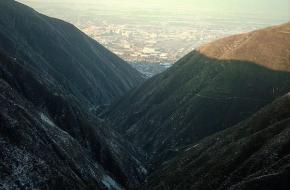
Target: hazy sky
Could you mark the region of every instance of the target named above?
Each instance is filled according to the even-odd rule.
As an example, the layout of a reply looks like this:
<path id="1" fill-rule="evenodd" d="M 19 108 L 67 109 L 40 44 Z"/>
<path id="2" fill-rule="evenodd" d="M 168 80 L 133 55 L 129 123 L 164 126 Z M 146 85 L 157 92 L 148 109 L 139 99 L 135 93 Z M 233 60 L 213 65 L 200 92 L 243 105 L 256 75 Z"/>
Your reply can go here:
<path id="1" fill-rule="evenodd" d="M 168 8 L 172 9 L 176 6 L 181 6 L 193 8 L 210 9 L 224 10 L 228 10 L 232 9 L 234 10 L 249 11 L 260 11 L 272 13 L 275 12 L 280 12 L 289 13 L 289 0 L 20 0 L 18 1 L 45 2 L 65 2 L 81 4 L 92 3 L 102 3 L 107 4 L 113 6 L 123 6 L 132 7 L 140 5 L 144 5 L 147 7 L 151 7 L 160 6 L 164 8 Z"/>
<path id="2" fill-rule="evenodd" d="M 45 2 L 53 3 L 53 2 L 77 6 L 80 8 L 84 7 L 88 7 L 89 3 L 92 9 L 94 4 L 99 10 L 103 6 L 104 8 L 119 9 L 117 10 L 124 9 L 128 10 L 143 9 L 157 9 L 171 11 L 179 10 L 190 11 L 209 11 L 217 13 L 231 12 L 238 13 L 259 14 L 264 17 L 271 17 L 285 20 L 289 20 L 289 0 L 18 0 L 21 2 L 25 2 L 30 1 L 28 4 L 33 6 L 34 3 L 47 3 Z"/>

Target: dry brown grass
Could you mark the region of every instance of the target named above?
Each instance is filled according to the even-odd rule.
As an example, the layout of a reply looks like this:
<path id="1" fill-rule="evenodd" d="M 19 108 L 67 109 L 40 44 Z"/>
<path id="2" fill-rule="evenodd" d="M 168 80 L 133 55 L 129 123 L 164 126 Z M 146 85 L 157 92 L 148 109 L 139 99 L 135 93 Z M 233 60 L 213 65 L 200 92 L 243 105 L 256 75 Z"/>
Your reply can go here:
<path id="1" fill-rule="evenodd" d="M 282 25 L 272 27 L 243 34 L 236 35 L 221 39 L 211 43 L 202 46 L 197 50 L 201 53 L 209 57 L 218 59 L 227 60 L 235 60 L 255 62 L 256 63 L 267 68 L 280 71 L 290 71 L 290 22 Z"/>

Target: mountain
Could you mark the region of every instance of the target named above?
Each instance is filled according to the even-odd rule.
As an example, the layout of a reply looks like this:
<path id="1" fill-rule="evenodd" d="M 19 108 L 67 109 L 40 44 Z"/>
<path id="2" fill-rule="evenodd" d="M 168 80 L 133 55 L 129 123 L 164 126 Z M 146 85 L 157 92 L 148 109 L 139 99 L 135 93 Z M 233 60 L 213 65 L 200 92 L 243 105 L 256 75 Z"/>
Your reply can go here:
<path id="1" fill-rule="evenodd" d="M 174 158 L 164 165 L 149 177 L 146 189 L 172 189 L 176 190 L 191 189 L 201 189 L 206 190 L 215 189 L 246 190 L 250 189 L 261 190 L 270 190 L 275 189 L 284 190 L 289 189 L 290 167 L 290 94 L 287 94 L 259 111 L 248 119 L 232 127 L 221 132 L 205 138 L 196 144 L 192 144 L 182 151 Z"/>
<path id="2" fill-rule="evenodd" d="M 69 23 L 42 15 L 30 8 L 10 0 L 0 1 L 0 9 L 1 13 L 0 24 L 0 50 L 4 51 L 10 56 L 22 61 L 28 69 L 37 70 L 39 75 L 46 77 L 50 77 L 50 83 L 60 84 L 66 87 L 67 91 L 81 99 L 87 104 L 91 106 L 109 104 L 113 101 L 119 98 L 132 88 L 140 84 L 143 80 L 141 74 L 134 69 L 128 64 L 80 31 L 75 27 Z"/>
<path id="3" fill-rule="evenodd" d="M 290 95 L 283 95 L 290 91 L 290 45 L 290 23 L 244 34 L 228 37 L 203 46 L 185 56 L 167 71 L 144 82 L 142 75 L 115 55 L 68 23 L 41 14 L 13 0 L 1 0 L 0 6 L 0 189 L 99 189 L 103 190 L 166 189 L 287 189 L 289 176 L 289 115 Z"/>
<path id="4" fill-rule="evenodd" d="M 105 189 L 109 190 L 130 189 L 137 189 L 147 172 L 143 166 L 144 158 L 143 152 L 135 147 L 107 124 L 96 116 L 99 108 L 117 99 L 130 89 L 140 84 L 143 80 L 142 76 L 129 65 L 78 30 L 72 25 L 59 20 L 42 15 L 30 8 L 11 0 L 0 1 L 0 142 L 0 189 Z"/>
<path id="5" fill-rule="evenodd" d="M 143 84 L 132 91 L 119 101 L 112 105 L 103 115 L 118 131 L 132 141 L 135 145 L 140 147 L 147 152 L 151 162 L 156 163 L 152 168 L 176 155 L 180 149 L 197 142 L 205 137 L 228 128 L 249 117 L 261 108 L 289 91 L 290 73 L 290 40 L 289 36 L 290 28 L 290 23 L 268 28 L 244 34 L 232 36 L 207 44 L 188 54 L 167 71 L 148 80 Z"/>

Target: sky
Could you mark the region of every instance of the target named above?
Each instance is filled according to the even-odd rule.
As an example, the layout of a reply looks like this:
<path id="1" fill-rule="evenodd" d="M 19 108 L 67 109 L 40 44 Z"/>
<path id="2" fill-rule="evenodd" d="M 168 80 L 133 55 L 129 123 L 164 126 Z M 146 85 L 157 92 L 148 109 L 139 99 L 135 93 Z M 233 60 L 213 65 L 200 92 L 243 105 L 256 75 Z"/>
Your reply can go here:
<path id="1" fill-rule="evenodd" d="M 56 2 L 82 4 L 86 4 L 90 3 L 97 4 L 101 3 L 109 5 L 113 7 L 130 7 L 135 8 L 139 6 L 145 6 L 149 8 L 152 7 L 161 7 L 165 8 L 172 9 L 176 7 L 186 7 L 199 9 L 222 10 L 220 11 L 227 10 L 254 11 L 262 12 L 275 13 L 284 13 L 289 14 L 289 0 L 20 0 L 18 1 L 45 2 Z"/>
<path id="2" fill-rule="evenodd" d="M 185 14 L 195 11 L 198 12 L 208 12 L 218 14 L 228 13 L 239 14 L 252 14 L 259 15 L 262 17 L 268 18 L 279 19 L 285 21 L 289 21 L 289 14 L 290 0 L 17 0 L 23 2 L 33 7 L 34 4 L 57 3 L 66 4 L 72 7 L 77 7 L 80 9 L 92 8 L 95 7 L 100 9 L 104 8 L 105 9 L 133 11 L 140 10 L 148 10 L 171 11 L 169 12 L 178 11 L 184 11 Z"/>

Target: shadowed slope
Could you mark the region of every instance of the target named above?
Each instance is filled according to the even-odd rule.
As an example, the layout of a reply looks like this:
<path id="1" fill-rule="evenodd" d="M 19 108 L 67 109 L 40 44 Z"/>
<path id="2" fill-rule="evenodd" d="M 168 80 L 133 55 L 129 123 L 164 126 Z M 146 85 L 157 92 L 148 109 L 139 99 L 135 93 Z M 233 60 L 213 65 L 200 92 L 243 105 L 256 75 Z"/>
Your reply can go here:
<path id="1" fill-rule="evenodd" d="M 97 163 L 93 159 L 80 145 L 80 144 L 67 133 L 59 128 L 50 118 L 48 114 L 36 109 L 28 102 L 27 102 L 7 83 L 0 78 L 0 110 L 0 179 L 0 189 L 106 189 L 105 185 L 101 182 L 102 178 L 109 174 Z"/>
<path id="2" fill-rule="evenodd" d="M 10 56 L 23 61 L 26 67 L 40 75 L 45 76 L 50 83 L 60 83 L 67 88 L 69 92 L 76 96 L 87 104 L 91 106 L 103 104 L 108 104 L 120 97 L 126 92 L 132 88 L 140 84 L 143 80 L 140 73 L 135 70 L 128 64 L 80 31 L 72 25 L 63 21 L 45 16 L 36 12 L 32 9 L 14 1 L 9 0 L 0 2 L 0 9 L 1 13 L 0 22 L 0 48 Z"/>
<path id="3" fill-rule="evenodd" d="M 142 180 L 146 172 L 142 165 L 143 159 L 142 153 L 133 146 L 105 123 L 98 119 L 95 112 L 99 105 L 106 104 L 118 98 L 131 88 L 137 85 L 143 80 L 140 74 L 119 58 L 69 24 L 62 21 L 44 16 L 21 4 L 11 0 L 0 1 L 0 79 L 1 83 L 0 126 L 0 161 L 0 184 L 9 189 L 33 189 L 99 189 L 136 188 Z M 21 159 L 22 154 L 25 160 Z"/>
<path id="4" fill-rule="evenodd" d="M 252 189 L 260 190 L 269 189 L 267 190 L 277 189 L 284 190 L 289 189 L 290 165 L 290 95 L 288 94 L 277 100 L 273 103 L 264 108 L 248 119 L 229 129 L 206 138 L 199 142 L 189 146 L 178 154 L 177 156 L 161 167 L 148 179 L 148 186 L 144 189 L 172 189 L 176 190 L 191 189 L 201 189 L 205 190 L 216 189 L 237 189 L 241 190 Z"/>
<path id="5" fill-rule="evenodd" d="M 290 90 L 289 84 L 290 80 L 289 46 L 290 42 L 289 34 L 277 32 L 276 27 L 280 31 L 289 27 L 289 23 L 284 25 L 224 39 L 210 44 L 188 54 L 167 71 L 147 81 L 141 86 L 113 105 L 105 115 L 115 124 L 117 130 L 129 137 L 136 145 L 140 146 L 150 154 L 156 160 L 162 161 L 167 159 L 181 148 L 197 141 L 209 135 L 227 128 L 245 119 L 276 98 L 286 93 Z M 264 47 L 269 47 L 278 52 L 283 59 L 276 59 L 276 55 L 268 51 L 263 51 Z M 263 35 L 267 33 L 268 37 L 273 36 L 274 41 L 259 38 L 259 34 Z M 243 45 L 232 46 L 237 39 L 243 41 Z M 245 55 L 239 48 L 246 49 L 249 54 Z M 261 65 L 265 57 L 269 59 L 265 65 Z M 254 56 L 257 63 L 248 61 Z M 252 36 L 250 40 L 243 40 L 248 35 Z M 222 47 L 224 46 L 231 46 L 229 50 Z M 214 51 L 223 52 L 219 54 Z M 229 55 L 223 58 L 225 54 Z"/>
<path id="6" fill-rule="evenodd" d="M 54 86 L 54 89 L 58 89 L 57 93 L 47 86 L 44 78 L 39 77 L 23 67 L 22 63 L 14 60 L 0 53 L 0 78 L 1 82 L 0 133 L 3 142 L 0 146 L 1 152 L 0 159 L 5 163 L 3 167 L 0 167 L 1 175 L 0 184 L 3 184 L 12 190 L 19 180 L 24 180 L 19 184 L 19 188 L 23 186 L 39 188 L 46 187 L 53 190 L 57 185 L 61 189 L 85 189 L 101 187 L 101 189 L 110 189 L 101 182 L 102 178 L 110 177 L 112 182 L 130 188 L 134 188 L 138 186 L 143 177 L 146 173 L 146 169 L 142 167 L 143 158 L 142 154 L 138 151 L 117 133 L 97 118 L 74 96 L 68 95 L 64 87 L 60 85 Z M 27 163 L 21 161 L 18 155 L 27 156 Z M 19 172 L 13 170 L 17 165 L 19 163 Z M 84 179 L 74 179 L 77 171 L 78 178 L 86 178 Z M 5 164 L 12 167 L 5 169 Z M 40 167 L 40 170 L 33 170 Z M 61 170 L 68 171 L 63 173 Z M 42 173 L 46 173 L 43 177 Z M 37 178 L 36 182 L 33 178 Z M 74 180 L 73 184 L 70 180 Z M 32 174 L 30 170 L 34 171 Z"/>

